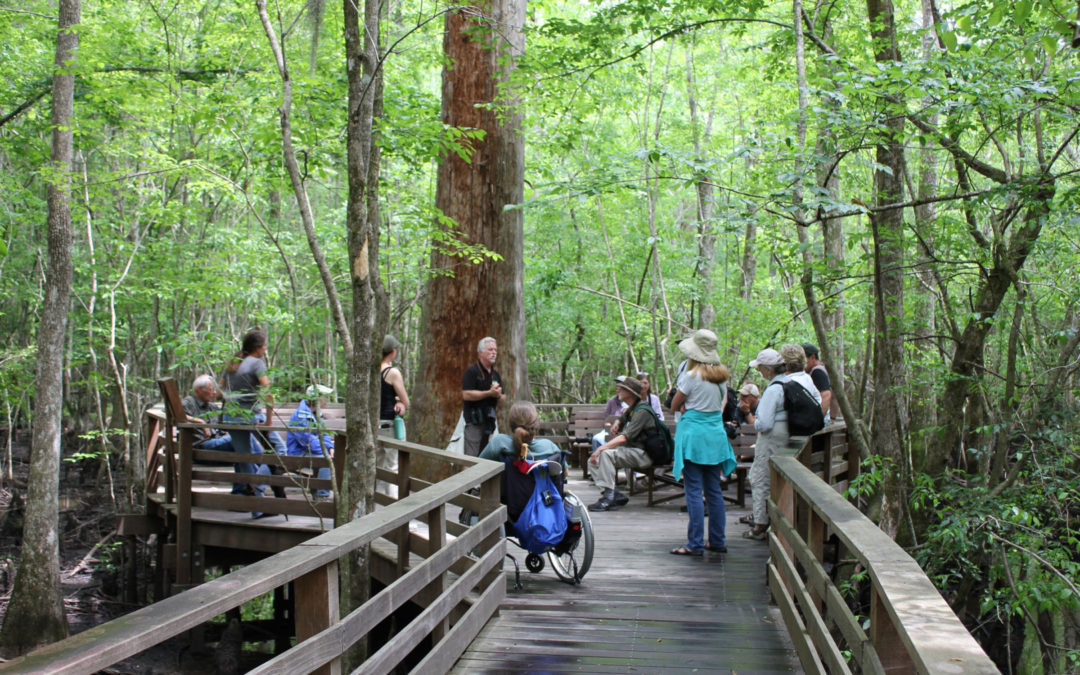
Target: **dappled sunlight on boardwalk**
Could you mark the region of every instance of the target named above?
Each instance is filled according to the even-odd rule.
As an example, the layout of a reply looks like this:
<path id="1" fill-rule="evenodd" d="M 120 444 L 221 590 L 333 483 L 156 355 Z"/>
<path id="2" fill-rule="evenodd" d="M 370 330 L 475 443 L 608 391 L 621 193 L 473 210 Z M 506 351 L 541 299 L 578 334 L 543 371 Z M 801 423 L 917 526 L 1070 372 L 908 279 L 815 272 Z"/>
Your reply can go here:
<path id="1" fill-rule="evenodd" d="M 670 549 L 685 543 L 687 516 L 679 511 L 682 499 L 648 509 L 643 494 L 638 493 L 628 506 L 616 511 L 592 514 L 597 543 L 592 567 L 579 588 L 559 582 L 549 567 L 539 574 L 527 573 L 520 550 L 510 546 L 521 564 L 523 590 L 513 590 L 513 566 L 507 561 L 508 593 L 500 614 L 492 619 L 457 663 L 454 673 L 535 672 L 653 673 L 658 672 L 777 673 L 802 672 L 777 610 L 769 604 L 765 578 L 766 544 L 739 537 L 746 526 L 734 524 L 747 510 L 730 507 L 727 514 L 728 554 L 706 553 L 702 558 L 670 555 Z M 587 502 L 595 501 L 599 490 L 579 480 L 569 486 Z"/>

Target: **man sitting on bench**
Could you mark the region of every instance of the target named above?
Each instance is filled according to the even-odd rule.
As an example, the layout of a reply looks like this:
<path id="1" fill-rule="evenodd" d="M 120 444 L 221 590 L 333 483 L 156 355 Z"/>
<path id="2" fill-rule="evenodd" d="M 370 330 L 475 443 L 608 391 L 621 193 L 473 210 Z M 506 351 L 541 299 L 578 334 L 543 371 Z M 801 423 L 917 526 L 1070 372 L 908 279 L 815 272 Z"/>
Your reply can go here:
<path id="1" fill-rule="evenodd" d="M 213 379 L 210 375 L 202 374 L 195 378 L 192 387 L 192 393 L 182 399 L 182 405 L 190 420 L 197 423 L 216 423 L 221 414 L 221 406 L 216 402 L 220 395 Z M 234 451 L 229 433 L 223 430 L 207 428 L 196 428 L 193 433 L 193 447 L 198 449 L 226 451 L 230 452 Z"/>
<path id="2" fill-rule="evenodd" d="M 643 409 L 638 415 L 633 411 L 641 399 L 642 385 L 636 378 L 627 377 L 616 385 L 618 397 L 627 406 L 619 422 L 619 433 L 595 450 L 588 461 L 594 466 L 591 472 L 601 492 L 600 499 L 588 507 L 590 511 L 606 511 L 625 505 L 630 499 L 615 489 L 616 473 L 619 468 L 646 468 L 652 466 L 652 461 L 644 449 L 645 440 L 655 432 L 657 423 L 655 415 Z"/>

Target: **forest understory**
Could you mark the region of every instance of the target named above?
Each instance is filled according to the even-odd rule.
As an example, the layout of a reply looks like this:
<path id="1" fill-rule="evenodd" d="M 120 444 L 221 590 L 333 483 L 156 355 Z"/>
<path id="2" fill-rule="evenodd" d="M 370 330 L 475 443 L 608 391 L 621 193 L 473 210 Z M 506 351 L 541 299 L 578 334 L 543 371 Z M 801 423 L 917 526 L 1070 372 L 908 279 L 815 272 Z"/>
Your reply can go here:
<path id="1" fill-rule="evenodd" d="M 97 461 L 63 461 L 60 479 L 61 582 L 64 595 L 64 607 L 70 633 L 74 635 L 138 609 L 144 605 L 124 601 L 122 583 L 122 539 L 116 534 L 118 521 L 116 509 L 109 506 L 111 501 L 107 478 L 100 478 Z M 30 454 L 28 433 L 17 433 L 8 446 L 5 431 L 3 447 L 10 448 L 10 455 L 3 458 L 3 479 L 0 488 L 0 622 L 6 613 L 12 590 L 21 541 Z M 141 675 L 166 675 L 174 673 L 210 673 L 220 671 L 210 652 L 197 653 L 185 647 L 185 637 L 172 639 L 103 671 L 107 673 Z M 145 590 L 152 580 L 139 576 L 139 588 Z M 62 456 L 72 456 L 72 445 L 67 443 Z"/>

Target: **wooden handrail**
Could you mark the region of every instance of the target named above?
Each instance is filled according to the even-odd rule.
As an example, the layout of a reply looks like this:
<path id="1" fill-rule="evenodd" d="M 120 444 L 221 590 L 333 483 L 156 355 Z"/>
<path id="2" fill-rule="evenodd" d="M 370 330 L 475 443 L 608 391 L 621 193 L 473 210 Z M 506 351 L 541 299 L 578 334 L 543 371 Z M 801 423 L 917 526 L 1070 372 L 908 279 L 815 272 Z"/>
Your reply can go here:
<path id="1" fill-rule="evenodd" d="M 997 673 L 996 667 L 956 616 L 915 560 L 873 523 L 794 456 L 773 456 L 770 460 L 771 475 L 769 584 L 806 672 L 851 673 L 842 650 L 847 650 L 861 672 L 907 672 L 952 674 Z M 850 566 L 838 565 L 829 573 L 823 565 L 832 535 L 845 550 L 830 557 L 835 560 L 854 558 L 870 579 L 869 629 L 865 631 L 846 603 L 833 576 L 844 575 L 847 582 L 856 570 Z"/>
<path id="2" fill-rule="evenodd" d="M 92 673 L 184 632 L 290 581 L 323 590 L 322 595 L 296 592 L 297 616 L 322 616 L 324 625 L 297 639 L 304 640 L 257 672 L 309 672 L 334 662 L 372 628 L 455 566 L 463 563 L 469 568 L 391 641 L 368 658 L 383 670 L 394 667 L 409 652 L 405 647 L 432 635 L 435 646 L 427 658 L 452 663 L 499 605 L 505 593 L 505 579 L 498 566 L 505 551 L 505 541 L 499 534 L 507 512 L 497 501 L 502 464 L 473 458 L 466 458 L 413 444 L 406 448 L 398 448 L 435 457 L 443 461 L 468 460 L 466 469 L 377 511 L 261 561 L 4 664 L 0 672 Z M 449 543 L 432 535 L 427 557 L 343 620 L 337 618 L 337 573 L 338 559 L 421 518 L 433 524 L 428 531 L 437 532 L 445 526 L 445 505 L 480 483 L 483 520 Z M 447 622 L 454 607 L 476 587 L 480 599 L 446 632 L 434 628 Z M 469 555 L 475 551 L 482 553 L 478 561 Z M 408 539 L 398 546 L 409 551 Z"/>

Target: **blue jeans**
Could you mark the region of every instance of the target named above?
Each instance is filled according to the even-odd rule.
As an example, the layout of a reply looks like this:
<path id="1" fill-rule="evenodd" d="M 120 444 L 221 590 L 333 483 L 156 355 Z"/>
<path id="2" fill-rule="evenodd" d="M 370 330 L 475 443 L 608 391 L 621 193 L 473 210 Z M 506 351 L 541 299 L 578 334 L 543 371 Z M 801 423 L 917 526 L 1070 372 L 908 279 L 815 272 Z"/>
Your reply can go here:
<path id="1" fill-rule="evenodd" d="M 709 545 L 713 547 L 726 546 L 725 532 L 726 520 L 725 506 L 720 482 L 721 472 L 721 465 L 703 465 L 687 461 L 683 468 L 683 480 L 689 520 L 687 534 L 688 541 L 687 548 L 694 550 L 704 549 L 704 509 L 702 497 L 703 490 L 709 510 Z"/>
<path id="2" fill-rule="evenodd" d="M 259 439 L 264 434 L 258 434 L 253 440 L 251 431 L 234 430 L 230 432 L 232 451 L 241 454 L 264 454 Z M 257 424 L 266 419 L 264 414 L 242 414 L 232 415 L 225 412 L 222 416 L 222 422 L 228 424 Z M 271 471 L 269 466 L 262 464 L 257 465 L 252 463 L 243 462 L 234 465 L 234 472 L 263 475 L 270 475 Z M 277 451 L 280 444 L 280 454 L 285 454 L 284 444 L 276 433 L 265 434 Z M 245 483 L 233 483 L 232 494 L 242 494 L 246 485 Z M 257 496 L 262 496 L 266 489 L 267 485 L 252 485 Z M 277 438 L 277 445 L 272 441 Z"/>
<path id="3" fill-rule="evenodd" d="M 213 438 L 206 439 L 198 448 L 204 450 L 213 450 L 227 452 L 235 452 L 230 433 Z"/>

